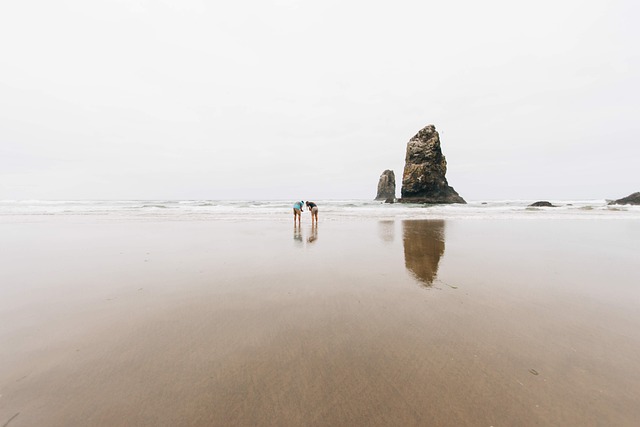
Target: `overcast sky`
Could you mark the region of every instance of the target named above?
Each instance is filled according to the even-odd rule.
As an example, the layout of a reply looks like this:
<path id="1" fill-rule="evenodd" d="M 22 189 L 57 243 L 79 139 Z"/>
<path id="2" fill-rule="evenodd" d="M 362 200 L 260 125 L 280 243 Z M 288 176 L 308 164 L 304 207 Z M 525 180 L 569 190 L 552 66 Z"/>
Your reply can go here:
<path id="1" fill-rule="evenodd" d="M 640 189 L 640 3 L 636 1 L 476 1 L 333 1 L 259 0 L 237 1 L 160 0 L 8 0 L 0 2 L 0 199 L 305 199 L 373 198 L 383 169 L 395 170 L 399 197 L 407 141 L 425 125 L 436 124 L 448 164 L 448 181 L 466 200 L 501 199 L 618 198 Z"/>

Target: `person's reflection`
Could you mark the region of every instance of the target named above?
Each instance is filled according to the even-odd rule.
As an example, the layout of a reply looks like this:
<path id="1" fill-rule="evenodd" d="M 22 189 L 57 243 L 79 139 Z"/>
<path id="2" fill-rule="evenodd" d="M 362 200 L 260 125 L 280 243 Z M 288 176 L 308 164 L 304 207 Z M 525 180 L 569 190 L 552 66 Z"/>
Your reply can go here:
<path id="1" fill-rule="evenodd" d="M 298 245 L 299 246 L 303 244 L 303 239 L 301 226 L 294 223 L 294 227 L 293 238 L 297 246 Z"/>
<path id="2" fill-rule="evenodd" d="M 381 240 L 385 242 L 390 243 L 394 241 L 395 233 L 395 222 L 392 220 L 382 220 L 378 222 L 378 233 Z"/>
<path id="3" fill-rule="evenodd" d="M 318 228 L 317 223 L 315 224 L 316 225 L 312 224 L 311 229 L 311 233 L 309 239 L 308 237 L 308 242 L 311 243 L 315 242 L 317 240 L 318 236 Z"/>
<path id="4" fill-rule="evenodd" d="M 441 220 L 405 220 L 403 223 L 403 239 L 405 262 L 406 268 L 419 280 L 429 287 L 437 276 L 439 262 L 445 250 L 445 221 Z"/>

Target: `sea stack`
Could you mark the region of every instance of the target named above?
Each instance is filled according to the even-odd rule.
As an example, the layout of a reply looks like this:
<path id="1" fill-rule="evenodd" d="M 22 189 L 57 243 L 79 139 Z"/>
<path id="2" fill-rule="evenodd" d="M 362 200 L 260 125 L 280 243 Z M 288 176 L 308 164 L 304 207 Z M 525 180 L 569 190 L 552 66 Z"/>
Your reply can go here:
<path id="1" fill-rule="evenodd" d="M 395 175 L 392 170 L 385 170 L 382 174 L 379 179 L 377 190 L 377 195 L 375 200 L 381 200 L 390 201 L 392 204 L 395 200 L 396 186 Z"/>
<path id="2" fill-rule="evenodd" d="M 445 177 L 447 168 L 446 160 L 441 150 L 439 135 L 434 125 L 428 125 L 417 133 L 408 143 L 406 152 L 405 165 L 403 176 L 400 203 L 422 203 L 435 204 L 466 203 L 464 199 L 449 185 Z"/>

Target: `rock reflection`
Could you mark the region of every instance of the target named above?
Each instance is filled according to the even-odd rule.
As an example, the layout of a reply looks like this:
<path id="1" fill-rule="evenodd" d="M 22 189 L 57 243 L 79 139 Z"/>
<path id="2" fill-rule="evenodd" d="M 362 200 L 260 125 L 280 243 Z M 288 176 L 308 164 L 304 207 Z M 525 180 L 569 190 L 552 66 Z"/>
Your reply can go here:
<path id="1" fill-rule="evenodd" d="M 394 241 L 395 235 L 395 222 L 392 220 L 382 220 L 378 222 L 378 232 L 379 236 L 382 241 L 390 243 Z"/>
<path id="2" fill-rule="evenodd" d="M 405 262 L 406 268 L 419 280 L 426 286 L 431 286 L 437 275 L 439 262 L 445 250 L 445 221 L 441 220 L 405 220 L 403 223 L 403 239 Z"/>

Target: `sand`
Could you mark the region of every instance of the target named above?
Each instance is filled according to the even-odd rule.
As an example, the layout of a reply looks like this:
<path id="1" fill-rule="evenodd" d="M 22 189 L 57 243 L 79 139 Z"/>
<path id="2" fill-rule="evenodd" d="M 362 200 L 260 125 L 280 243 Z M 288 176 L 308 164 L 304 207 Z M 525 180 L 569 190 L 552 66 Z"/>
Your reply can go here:
<path id="1" fill-rule="evenodd" d="M 323 221 L 314 229 L 307 221 L 297 230 L 289 222 L 105 220 L 97 218 L 55 217 L 5 220 L 0 227 L 0 427 L 36 426 L 423 425 L 450 426 L 610 425 L 635 427 L 640 419 L 640 287 L 640 222 L 633 220 L 569 220 Z"/>

